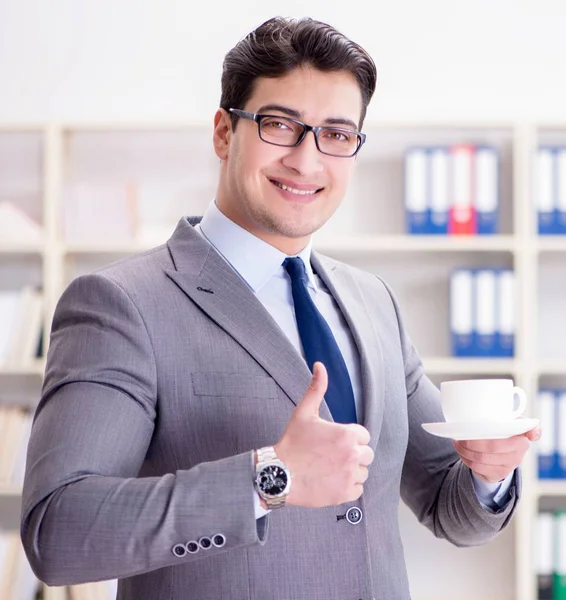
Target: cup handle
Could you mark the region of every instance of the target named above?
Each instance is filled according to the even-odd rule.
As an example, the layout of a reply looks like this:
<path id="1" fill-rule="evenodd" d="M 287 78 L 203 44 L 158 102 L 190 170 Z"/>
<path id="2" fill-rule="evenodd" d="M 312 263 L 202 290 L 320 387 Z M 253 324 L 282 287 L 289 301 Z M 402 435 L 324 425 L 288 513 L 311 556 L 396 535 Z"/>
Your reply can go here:
<path id="1" fill-rule="evenodd" d="M 514 386 L 512 391 L 513 391 L 514 398 L 517 397 L 519 398 L 519 404 L 517 408 L 511 413 L 511 418 L 516 418 L 520 416 L 525 410 L 527 406 L 527 399 L 526 392 L 521 388 L 517 386 Z"/>

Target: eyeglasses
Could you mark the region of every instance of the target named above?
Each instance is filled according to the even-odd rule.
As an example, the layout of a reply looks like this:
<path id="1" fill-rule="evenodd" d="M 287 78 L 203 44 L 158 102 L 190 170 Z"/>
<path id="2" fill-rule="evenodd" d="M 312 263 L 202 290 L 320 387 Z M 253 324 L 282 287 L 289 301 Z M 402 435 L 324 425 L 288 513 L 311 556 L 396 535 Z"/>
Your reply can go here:
<path id="1" fill-rule="evenodd" d="M 303 141 L 309 131 L 313 132 L 317 149 L 322 153 L 326 155 L 345 158 L 355 156 L 366 140 L 366 134 L 345 128 L 326 126 L 311 126 L 297 120 L 279 115 L 257 114 L 237 109 L 230 108 L 229 112 L 239 117 L 255 121 L 258 126 L 258 133 L 261 140 L 272 145 L 287 147 L 296 147 Z"/>

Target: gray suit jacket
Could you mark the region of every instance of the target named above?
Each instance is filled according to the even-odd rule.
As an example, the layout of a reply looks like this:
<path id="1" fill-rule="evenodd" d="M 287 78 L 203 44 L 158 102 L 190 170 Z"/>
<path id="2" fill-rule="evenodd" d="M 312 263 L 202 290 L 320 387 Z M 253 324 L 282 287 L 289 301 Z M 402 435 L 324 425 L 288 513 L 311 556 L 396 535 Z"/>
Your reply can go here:
<path id="1" fill-rule="evenodd" d="M 54 586 L 120 577 L 118 597 L 122 600 L 407 600 L 409 593 L 397 518 L 400 495 L 431 532 L 460 546 L 487 542 L 509 522 L 519 496 L 520 482 L 517 476 L 510 503 L 496 515 L 482 508 L 475 496 L 470 471 L 458 461 L 451 442 L 424 433 L 421 422 L 442 420 L 437 390 L 425 375 L 390 292 L 379 278 L 314 253 L 313 266 L 338 302 L 353 333 L 361 358 L 365 423 L 376 455 L 362 498 L 350 504 L 317 509 L 287 507 L 255 521 L 252 487 L 252 449 L 276 443 L 311 378 L 306 364 L 246 284 L 184 218 L 167 244 L 73 281 L 61 297 L 54 319 L 44 388 L 32 431 L 23 496 L 21 538 L 37 577 Z M 175 546 L 220 533 L 226 537 L 226 545 L 184 554 Z M 355 505 L 364 516 L 356 525 L 342 517 Z M 331 419 L 327 406 L 323 404 L 320 416 Z"/>

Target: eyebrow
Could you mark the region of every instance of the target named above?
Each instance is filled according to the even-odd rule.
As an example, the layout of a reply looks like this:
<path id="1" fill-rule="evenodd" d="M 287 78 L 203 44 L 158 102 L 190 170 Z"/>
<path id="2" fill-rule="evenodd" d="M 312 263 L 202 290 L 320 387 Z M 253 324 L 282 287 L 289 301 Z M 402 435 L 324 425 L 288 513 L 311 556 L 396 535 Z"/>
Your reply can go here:
<path id="1" fill-rule="evenodd" d="M 296 119 L 302 119 L 301 114 L 298 110 L 276 104 L 268 104 L 260 107 L 257 111 L 258 114 L 273 111 L 280 112 Z M 328 118 L 324 120 L 324 124 L 331 125 L 343 125 L 349 127 L 357 131 L 358 127 L 354 121 L 344 118 Z"/>

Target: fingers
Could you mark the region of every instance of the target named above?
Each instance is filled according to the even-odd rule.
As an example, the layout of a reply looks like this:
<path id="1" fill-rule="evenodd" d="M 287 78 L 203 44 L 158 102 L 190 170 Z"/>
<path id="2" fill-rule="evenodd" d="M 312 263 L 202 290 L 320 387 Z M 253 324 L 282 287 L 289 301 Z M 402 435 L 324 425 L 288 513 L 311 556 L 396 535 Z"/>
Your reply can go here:
<path id="1" fill-rule="evenodd" d="M 373 462 L 375 455 L 373 450 L 368 446 L 361 446 L 359 452 L 359 462 L 360 466 L 365 467 L 369 466 Z"/>
<path id="2" fill-rule="evenodd" d="M 464 446 L 457 442 L 454 443 L 455 447 L 462 460 L 477 464 L 492 466 L 501 466 L 511 464 L 522 456 L 518 451 L 494 453 L 490 453 L 472 450 Z"/>
<path id="3" fill-rule="evenodd" d="M 540 439 L 542 432 L 540 427 L 535 427 L 534 429 L 529 431 L 525 434 L 524 435 L 531 441 L 536 441 Z"/>
<path id="4" fill-rule="evenodd" d="M 470 468 L 474 473 L 489 482 L 503 481 L 521 462 L 530 445 L 529 440 L 525 434 L 502 440 L 483 440 L 455 441 L 454 446 L 464 464 Z"/>
<path id="5" fill-rule="evenodd" d="M 364 484 L 367 480 L 369 476 L 369 470 L 365 467 L 359 467 L 358 471 L 357 469 L 356 482 L 358 484 Z"/>
<path id="6" fill-rule="evenodd" d="M 504 439 L 478 440 L 465 440 L 453 442 L 458 452 L 460 448 L 484 454 L 506 454 L 514 452 L 526 452 L 530 445 L 529 439 L 523 434 Z"/>
<path id="7" fill-rule="evenodd" d="M 366 428 L 361 425 L 357 424 L 350 424 L 344 426 L 356 434 L 357 443 L 361 445 L 365 445 L 369 444 L 370 440 L 370 433 Z"/>

